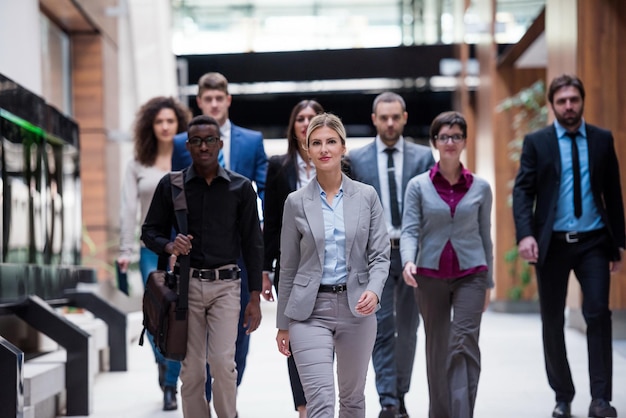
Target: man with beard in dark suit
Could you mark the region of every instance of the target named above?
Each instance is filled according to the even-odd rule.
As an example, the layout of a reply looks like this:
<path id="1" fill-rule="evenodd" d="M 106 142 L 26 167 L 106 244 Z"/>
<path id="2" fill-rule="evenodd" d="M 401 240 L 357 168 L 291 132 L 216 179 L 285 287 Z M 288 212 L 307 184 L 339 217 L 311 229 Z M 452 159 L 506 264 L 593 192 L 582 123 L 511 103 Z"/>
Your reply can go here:
<path id="1" fill-rule="evenodd" d="M 583 118 L 585 91 L 582 81 L 575 76 L 561 75 L 553 80 L 549 86 L 548 99 L 556 119 L 553 124 L 526 136 L 513 192 L 513 210 L 520 257 L 535 264 L 541 311 L 545 364 L 549 383 L 556 395 L 556 405 L 551 416 L 558 418 L 571 418 L 571 404 L 575 391 L 566 353 L 564 333 L 564 314 L 569 274 L 573 270 L 581 286 L 583 298 L 582 311 L 587 327 L 589 373 L 592 399 L 588 417 L 617 417 L 617 412 L 610 404 L 612 396 L 612 324 L 609 306 L 610 274 L 620 271 L 625 242 L 625 227 L 619 168 L 611 132 L 589 124 Z"/>

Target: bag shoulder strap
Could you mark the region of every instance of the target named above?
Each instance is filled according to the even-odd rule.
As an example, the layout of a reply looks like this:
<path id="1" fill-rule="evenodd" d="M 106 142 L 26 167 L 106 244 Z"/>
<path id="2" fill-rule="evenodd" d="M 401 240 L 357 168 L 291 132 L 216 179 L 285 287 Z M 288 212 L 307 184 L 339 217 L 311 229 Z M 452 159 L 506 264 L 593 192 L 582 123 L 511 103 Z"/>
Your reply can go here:
<path id="1" fill-rule="evenodd" d="M 172 198 L 176 217 L 180 233 L 187 234 L 188 230 L 187 217 L 187 204 L 184 186 L 184 173 L 181 171 L 174 171 L 169 173 L 171 186 Z M 176 310 L 177 319 L 185 318 L 188 307 L 188 295 L 190 271 L 190 262 L 188 254 L 187 256 L 178 256 L 179 270 L 180 274 L 179 285 L 179 297 Z"/>

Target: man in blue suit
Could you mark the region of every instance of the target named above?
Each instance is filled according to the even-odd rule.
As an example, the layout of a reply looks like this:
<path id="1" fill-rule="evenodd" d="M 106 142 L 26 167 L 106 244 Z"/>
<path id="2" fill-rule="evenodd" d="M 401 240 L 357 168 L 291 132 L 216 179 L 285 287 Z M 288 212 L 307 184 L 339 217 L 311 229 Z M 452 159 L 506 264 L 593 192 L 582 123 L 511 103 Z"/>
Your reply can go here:
<path id="1" fill-rule="evenodd" d="M 399 246 L 401 227 L 402 202 L 408 181 L 413 177 L 426 171 L 434 165 L 434 159 L 430 148 L 406 141 L 402 134 L 408 118 L 404 99 L 396 93 L 384 92 L 377 96 L 373 102 L 372 121 L 377 131 L 377 136 L 373 142 L 361 148 L 351 151 L 348 157 L 352 176 L 355 180 L 372 185 L 376 190 L 383 206 L 388 232 L 391 239 L 391 264 L 389 273 L 380 302 L 381 308 L 376 314 L 378 329 L 372 356 L 373 365 L 376 375 L 376 385 L 381 406 L 380 418 L 408 417 L 404 402 L 404 396 L 409 389 L 416 348 L 419 313 L 413 290 L 403 282 Z"/>
<path id="2" fill-rule="evenodd" d="M 197 104 L 204 115 L 212 117 L 217 120 L 220 126 L 220 134 L 224 145 L 220 153 L 219 160 L 222 166 L 246 177 L 256 185 L 258 195 L 263 201 L 267 167 L 267 158 L 263 144 L 263 138 L 261 132 L 251 130 L 240 127 L 232 123 L 229 118 L 229 108 L 233 99 L 228 90 L 228 81 L 222 74 L 215 72 L 210 72 L 203 75 L 199 80 L 198 85 Z M 250 296 L 247 284 L 247 274 L 244 263 L 239 262 L 242 280 L 241 299 L 241 309 L 238 334 L 236 346 L 237 386 L 241 383 L 242 378 L 245 367 L 249 344 L 248 330 L 243 322 L 245 308 L 250 300 Z M 191 157 L 185 146 L 187 139 L 187 133 L 183 132 L 174 138 L 174 150 L 172 158 L 172 170 L 180 170 L 191 165 Z M 211 379 L 207 366 L 207 399 L 210 400 L 211 392 Z"/>

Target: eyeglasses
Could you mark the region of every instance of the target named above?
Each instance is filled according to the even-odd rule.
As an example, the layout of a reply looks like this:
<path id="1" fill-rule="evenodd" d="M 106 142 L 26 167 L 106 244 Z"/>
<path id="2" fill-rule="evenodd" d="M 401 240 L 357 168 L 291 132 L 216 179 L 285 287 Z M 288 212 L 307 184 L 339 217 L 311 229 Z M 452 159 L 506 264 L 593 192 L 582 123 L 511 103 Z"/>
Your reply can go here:
<path id="1" fill-rule="evenodd" d="M 213 136 L 209 136 L 204 138 L 198 137 L 193 137 L 188 139 L 187 142 L 191 145 L 196 147 L 200 147 L 203 143 L 207 145 L 208 146 L 217 143 L 220 139 L 219 137 Z"/>
<path id="2" fill-rule="evenodd" d="M 447 143 L 450 139 L 454 143 L 459 143 L 465 140 L 465 136 L 460 134 L 455 134 L 453 135 L 445 135 L 435 136 L 434 139 L 440 143 L 443 144 Z"/>

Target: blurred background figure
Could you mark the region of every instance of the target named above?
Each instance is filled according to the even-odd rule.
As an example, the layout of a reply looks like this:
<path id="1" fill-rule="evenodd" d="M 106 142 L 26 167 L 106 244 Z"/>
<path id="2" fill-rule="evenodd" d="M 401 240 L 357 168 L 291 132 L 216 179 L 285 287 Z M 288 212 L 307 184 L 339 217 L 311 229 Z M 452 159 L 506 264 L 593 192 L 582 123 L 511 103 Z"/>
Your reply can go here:
<path id="1" fill-rule="evenodd" d="M 124 273 L 128 270 L 137 243 L 139 226 L 143 223 L 157 185 L 163 176 L 170 172 L 173 149 L 173 139 L 176 134 L 185 131 L 191 115 L 189 110 L 172 97 L 159 96 L 150 100 L 139 109 L 134 126 L 134 157 L 127 166 L 122 188 L 120 216 L 120 253 L 117 260 L 120 271 Z M 148 333 L 148 338 L 152 347 L 158 367 L 158 383 L 164 393 L 163 410 L 177 410 L 177 383 L 181 363 L 165 359 L 154 345 L 153 336 Z M 139 266 L 144 285 L 150 272 L 157 268 L 158 257 L 140 242 L 139 257 Z"/>
<path id="2" fill-rule="evenodd" d="M 428 147 L 407 141 L 403 135 L 408 118 L 405 100 L 398 94 L 391 92 L 382 92 L 373 101 L 371 119 L 377 133 L 376 138 L 367 145 L 350 152 L 348 156 L 352 179 L 374 186 L 382 203 L 391 245 L 391 266 L 380 303 L 381 308 L 377 313 L 377 336 L 372 355 L 372 361 L 376 376 L 376 386 L 381 407 L 379 418 L 408 418 L 404 397 L 409 390 L 415 355 L 419 322 L 419 310 L 412 289 L 405 284 L 402 278 L 402 265 L 400 257 L 400 240 L 403 199 L 408 182 L 411 178 L 430 169 L 435 163 L 431 151 Z"/>
<path id="3" fill-rule="evenodd" d="M 263 279 L 263 297 L 269 301 L 273 301 L 270 278 L 270 273 L 274 272 L 274 286 L 278 289 L 280 262 L 280 240 L 284 203 L 288 194 L 305 186 L 316 176 L 316 170 L 308 155 L 306 148 L 306 134 L 309 123 L 312 118 L 323 111 L 322 106 L 314 100 L 301 100 L 292 110 L 287 129 L 288 150 L 286 154 L 274 156 L 269 159 L 265 193 L 264 222 L 264 239 L 265 253 Z M 289 375 L 295 408 L 298 412 L 300 418 L 306 418 L 306 399 L 293 357 L 289 356 L 287 360 Z"/>

